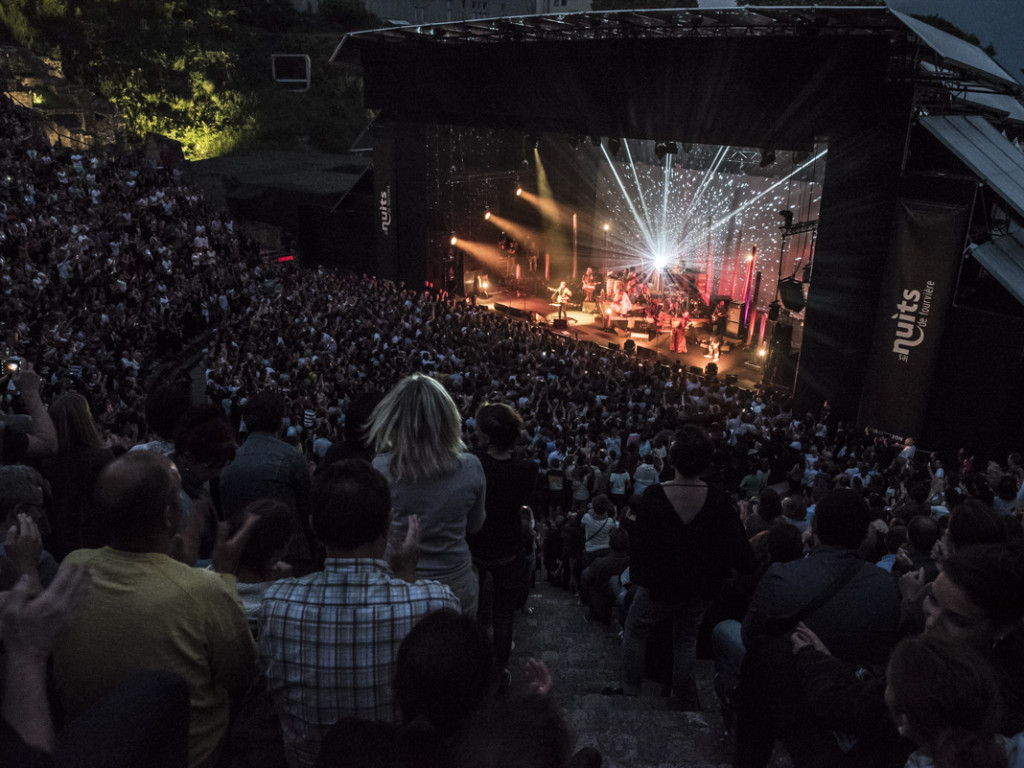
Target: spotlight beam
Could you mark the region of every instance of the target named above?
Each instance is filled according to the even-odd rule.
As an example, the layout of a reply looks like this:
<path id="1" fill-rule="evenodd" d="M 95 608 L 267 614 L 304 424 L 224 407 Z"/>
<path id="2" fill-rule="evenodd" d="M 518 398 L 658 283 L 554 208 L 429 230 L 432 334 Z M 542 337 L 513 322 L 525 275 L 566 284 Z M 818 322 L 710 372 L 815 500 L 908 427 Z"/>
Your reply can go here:
<path id="1" fill-rule="evenodd" d="M 519 197 L 532 205 L 536 208 L 549 220 L 557 223 L 563 219 L 564 212 L 561 206 L 553 199 L 536 195 L 529 192 L 524 189 Z"/>
<path id="2" fill-rule="evenodd" d="M 649 250 L 653 244 L 653 238 L 651 230 L 652 222 L 647 206 L 646 198 L 643 194 L 639 195 L 641 206 L 643 208 L 644 220 L 646 227 L 644 227 L 645 237 Z M 636 166 L 633 160 L 628 142 L 624 142 L 630 169 L 632 170 L 634 183 L 637 189 L 642 189 L 640 180 Z"/>
<path id="3" fill-rule="evenodd" d="M 654 251 L 655 257 L 655 268 L 660 269 L 667 266 L 669 254 L 675 252 L 676 248 L 669 249 L 668 237 L 669 231 L 668 217 L 669 207 L 669 189 L 671 185 L 671 179 L 672 161 L 670 156 L 666 155 L 664 163 L 664 175 L 665 181 L 663 185 L 661 220 L 659 229 L 661 236 L 658 250 Z"/>
<path id="4" fill-rule="evenodd" d="M 602 146 L 605 192 L 610 203 L 609 214 L 616 219 L 614 245 L 605 234 L 605 249 L 608 255 L 616 255 L 616 264 L 610 268 L 633 267 L 657 281 L 665 267 L 688 264 L 708 273 L 708 291 L 721 282 L 726 287 L 736 282 L 738 270 L 749 269 L 748 264 L 737 267 L 732 258 L 740 240 L 750 236 L 749 231 L 759 232 L 767 226 L 763 220 L 768 209 L 773 213 L 786 205 L 785 191 L 795 175 L 805 171 L 826 153 L 818 152 L 780 179 L 759 177 L 755 180 L 726 168 L 728 159 L 737 151 L 732 147 L 708 148 L 707 163 L 692 169 L 675 168 L 670 156 L 652 165 L 632 163 L 631 143 L 623 141 L 626 151 L 616 158 Z M 773 219 L 763 237 L 765 243 L 776 242 L 777 224 Z M 805 193 L 813 196 L 814 181 Z M 629 161 L 631 168 L 622 167 Z"/>
<path id="5" fill-rule="evenodd" d="M 534 230 L 500 216 L 492 212 L 489 222 L 497 228 L 510 234 L 516 240 L 522 244 L 528 243 L 531 239 L 535 240 L 539 239 L 538 233 Z"/>
<path id="6" fill-rule="evenodd" d="M 775 189 L 803 170 L 808 167 L 827 154 L 827 148 L 817 155 L 813 157 L 779 180 L 749 200 L 746 201 L 710 226 L 710 230 L 714 230 L 741 212 L 761 198 Z"/>
<path id="7" fill-rule="evenodd" d="M 620 176 L 611 157 L 606 148 L 601 148 L 613 176 L 620 189 L 633 217 L 634 222 L 641 231 L 646 241 L 650 243 L 652 239 L 650 232 L 636 207 L 634 202 Z M 626 145 L 628 149 L 628 141 Z"/>
<path id="8" fill-rule="evenodd" d="M 498 274 L 503 264 L 502 255 L 500 249 L 493 244 L 467 240 L 458 237 L 456 247 L 470 254 Z"/>
<path id="9" fill-rule="evenodd" d="M 725 158 L 730 148 L 726 145 L 718 149 L 710 167 L 705 173 L 684 217 L 682 231 L 687 231 L 692 217 L 691 214 L 696 208 L 700 201 L 706 189 L 708 189 L 712 180 Z"/>
<path id="10" fill-rule="evenodd" d="M 533 150 L 534 157 L 537 176 L 538 191 L 542 198 L 553 199 L 553 195 L 551 189 L 544 165 L 540 158 L 539 149 L 535 146 Z"/>

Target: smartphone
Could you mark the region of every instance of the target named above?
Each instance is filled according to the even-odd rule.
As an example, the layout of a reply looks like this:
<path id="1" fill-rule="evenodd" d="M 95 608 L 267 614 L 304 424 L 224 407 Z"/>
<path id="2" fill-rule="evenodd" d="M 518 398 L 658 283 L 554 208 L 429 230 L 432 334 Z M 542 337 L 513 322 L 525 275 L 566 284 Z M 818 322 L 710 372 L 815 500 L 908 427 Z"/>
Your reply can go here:
<path id="1" fill-rule="evenodd" d="M 16 372 L 20 369 L 21 365 L 21 358 L 14 356 L 8 358 L 5 364 L 5 369 L 10 373 Z"/>

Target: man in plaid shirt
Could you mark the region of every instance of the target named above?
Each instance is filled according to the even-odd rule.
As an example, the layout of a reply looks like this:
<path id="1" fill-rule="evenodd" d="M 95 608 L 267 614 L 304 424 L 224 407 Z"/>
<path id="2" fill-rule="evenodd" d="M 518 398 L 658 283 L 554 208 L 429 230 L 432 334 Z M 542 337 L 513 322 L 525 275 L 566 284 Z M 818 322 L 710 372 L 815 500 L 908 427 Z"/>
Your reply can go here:
<path id="1" fill-rule="evenodd" d="M 398 646 L 417 621 L 428 613 L 445 608 L 459 610 L 459 601 L 447 586 L 435 581 L 415 580 L 418 522 L 413 515 L 405 541 L 393 547 L 392 569 L 384 559 L 391 519 L 390 492 L 385 478 L 363 460 L 348 460 L 333 465 L 317 476 L 313 491 L 312 529 L 326 550 L 325 569 L 300 578 L 279 580 L 267 590 L 260 612 L 259 650 L 269 689 L 281 720 L 287 757 L 292 768 L 314 766 L 323 736 L 339 718 L 350 717 L 393 722 L 399 717 L 390 691 Z"/>

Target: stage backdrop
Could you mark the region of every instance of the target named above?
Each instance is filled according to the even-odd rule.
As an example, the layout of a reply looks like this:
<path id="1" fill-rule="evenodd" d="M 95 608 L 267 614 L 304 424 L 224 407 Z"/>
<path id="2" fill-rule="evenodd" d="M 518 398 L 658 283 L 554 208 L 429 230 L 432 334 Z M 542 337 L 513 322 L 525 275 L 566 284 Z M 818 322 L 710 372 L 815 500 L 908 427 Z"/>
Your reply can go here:
<path id="1" fill-rule="evenodd" d="M 739 148 L 698 146 L 692 152 L 706 154 L 708 168 L 698 169 L 675 163 L 670 155 L 666 163 L 642 162 L 636 158 L 653 143 L 629 140 L 619 159 L 600 164 L 594 220 L 611 222 L 610 269 L 637 268 L 643 276 L 651 273 L 653 256 L 664 255 L 666 268 L 675 271 L 690 269 L 706 276 L 705 301 L 716 293 L 741 301 L 747 256 L 757 247 L 755 270 L 763 273 L 758 296 L 753 297 L 756 309 L 766 312 L 771 301 L 775 299 L 778 275 L 799 277 L 798 269 L 810 262 L 811 231 L 782 239 L 780 210 L 791 209 L 797 222 L 818 220 L 826 158 L 824 145 L 817 146 L 814 153 L 802 153 L 798 163 L 796 153 L 780 150 L 778 168 L 774 175 L 742 175 L 722 169 L 722 160 Z"/>
<path id="2" fill-rule="evenodd" d="M 966 208 L 911 200 L 900 200 L 893 241 L 884 276 L 861 402 L 859 423 L 902 436 L 919 437 L 922 431 L 946 317 L 950 309 L 968 212 Z"/>

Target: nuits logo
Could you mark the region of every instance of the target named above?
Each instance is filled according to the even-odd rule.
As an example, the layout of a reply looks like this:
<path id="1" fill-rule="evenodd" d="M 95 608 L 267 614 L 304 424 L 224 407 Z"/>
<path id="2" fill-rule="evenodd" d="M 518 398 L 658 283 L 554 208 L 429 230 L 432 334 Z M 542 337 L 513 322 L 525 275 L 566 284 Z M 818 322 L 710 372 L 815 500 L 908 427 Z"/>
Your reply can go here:
<path id="1" fill-rule="evenodd" d="M 907 362 L 911 350 L 923 342 L 930 312 L 932 298 L 935 288 L 935 281 L 927 281 L 923 292 L 915 289 L 903 289 L 902 300 L 896 305 L 897 313 L 890 318 L 897 321 L 892 349 L 901 362 Z"/>
<path id="2" fill-rule="evenodd" d="M 382 231 L 385 235 L 389 235 L 389 229 L 392 221 L 391 202 L 391 189 L 389 185 L 385 190 L 380 193 L 380 205 L 381 227 Z"/>

